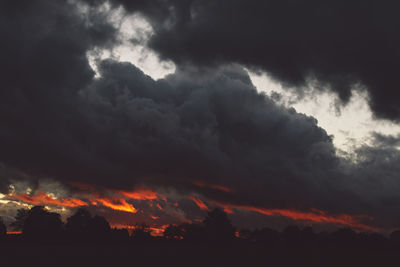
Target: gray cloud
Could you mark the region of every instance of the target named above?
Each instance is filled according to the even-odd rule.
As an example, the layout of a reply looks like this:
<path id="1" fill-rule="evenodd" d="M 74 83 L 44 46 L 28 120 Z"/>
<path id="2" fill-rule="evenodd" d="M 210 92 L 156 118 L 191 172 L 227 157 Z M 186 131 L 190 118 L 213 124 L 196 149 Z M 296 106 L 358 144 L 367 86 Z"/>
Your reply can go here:
<path id="1" fill-rule="evenodd" d="M 351 181 L 348 185 L 354 193 L 363 198 L 367 204 L 369 209 L 374 211 L 376 217 L 384 223 L 392 226 L 397 227 L 400 219 L 398 215 L 395 211 L 400 208 L 400 197 L 399 193 L 400 187 L 399 173 L 400 155 L 400 151 L 393 145 L 398 143 L 400 139 L 394 136 L 385 136 L 380 134 L 376 134 L 372 145 L 365 145 L 354 151 L 354 157 L 355 163 L 351 164 L 349 169 L 346 168 Z"/>

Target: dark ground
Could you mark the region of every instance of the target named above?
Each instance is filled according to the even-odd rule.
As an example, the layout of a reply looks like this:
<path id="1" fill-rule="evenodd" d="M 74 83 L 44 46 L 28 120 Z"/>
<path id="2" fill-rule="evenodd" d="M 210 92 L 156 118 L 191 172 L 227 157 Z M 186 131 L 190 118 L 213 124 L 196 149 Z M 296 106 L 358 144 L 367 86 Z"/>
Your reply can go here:
<path id="1" fill-rule="evenodd" d="M 317 247 L 309 248 L 305 247 L 279 248 L 266 247 L 261 245 L 237 242 L 230 244 L 216 244 L 210 245 L 203 243 L 169 242 L 133 243 L 124 242 L 104 243 L 70 243 L 66 244 L 54 243 L 41 243 L 9 242 L 0 245 L 1 266 L 11 267 L 16 266 L 150 266 L 308 266 L 384 266 L 400 266 L 400 249 L 384 249 L 340 248 Z"/>

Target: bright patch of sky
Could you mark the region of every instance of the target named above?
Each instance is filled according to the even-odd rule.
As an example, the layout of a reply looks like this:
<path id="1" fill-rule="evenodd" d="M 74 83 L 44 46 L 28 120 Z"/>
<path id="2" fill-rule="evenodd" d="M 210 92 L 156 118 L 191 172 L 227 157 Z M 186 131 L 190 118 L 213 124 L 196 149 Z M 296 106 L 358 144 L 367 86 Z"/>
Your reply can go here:
<path id="1" fill-rule="evenodd" d="M 294 90 L 287 90 L 280 84 L 274 81 L 265 73 L 257 74 L 249 71 L 250 76 L 253 83 L 259 91 L 271 96 L 279 94 L 280 98 L 279 102 L 284 105 L 293 107 L 299 112 L 315 117 L 318 121 L 318 125 L 326 130 L 328 134 L 333 136 L 334 145 L 340 150 L 347 152 L 351 152 L 354 148 L 364 144 L 370 144 L 372 135 L 371 134 L 375 132 L 387 135 L 400 135 L 400 125 L 384 120 L 375 119 L 368 105 L 368 95 L 360 90 L 355 90 L 348 104 L 344 106 L 337 105 L 338 99 L 336 95 L 330 92 L 320 92 L 312 94 L 306 94 L 300 99 L 294 94 Z M 119 30 L 119 44 L 110 50 L 91 51 L 87 54 L 92 67 L 96 72 L 96 60 L 111 58 L 119 61 L 130 62 L 139 68 L 146 74 L 150 76 L 154 79 L 159 79 L 175 72 L 175 66 L 173 62 L 160 60 L 156 53 L 147 47 L 147 42 L 153 33 L 151 25 L 142 17 L 139 14 L 127 15 L 122 8 L 115 10 L 110 10 L 108 6 L 103 6 L 104 10 L 110 13 L 109 19 Z"/>
<path id="2" fill-rule="evenodd" d="M 293 91 L 285 89 L 279 83 L 275 82 L 265 74 L 258 75 L 249 71 L 252 82 L 260 92 L 264 92 L 268 95 L 273 95 L 277 92 L 281 97 L 281 102 L 285 105 L 292 106 L 299 112 L 315 117 L 318 121 L 318 125 L 326 130 L 329 135 L 333 135 L 333 141 L 336 147 L 345 151 L 350 152 L 352 148 L 365 144 L 370 144 L 371 138 L 371 134 L 375 132 L 387 135 L 396 135 L 400 134 L 400 125 L 387 120 L 375 119 L 371 110 L 368 105 L 368 97 L 367 93 L 360 90 L 354 90 L 349 103 L 343 106 L 338 105 L 338 98 L 334 93 L 326 92 L 310 94 L 306 94 L 303 98 L 292 101 L 295 97 Z"/>
<path id="3" fill-rule="evenodd" d="M 9 202 L 6 200 L 4 200 L 5 196 L 4 194 L 0 193 L 0 204 L 6 204 Z"/>
<path id="4" fill-rule="evenodd" d="M 151 25 L 139 14 L 127 15 L 122 8 L 111 11 L 107 4 L 102 7 L 103 10 L 109 14 L 108 19 L 118 30 L 118 45 L 114 46 L 112 49 L 96 50 L 89 51 L 87 55 L 92 68 L 96 71 L 96 61 L 111 58 L 118 61 L 129 62 L 139 68 L 146 74 L 150 76 L 154 79 L 159 79 L 163 78 L 167 75 L 175 72 L 175 64 L 171 61 L 160 60 L 158 56 L 152 50 L 148 48 L 147 43 L 153 32 Z M 81 8 L 82 12 L 85 13 L 85 9 Z"/>

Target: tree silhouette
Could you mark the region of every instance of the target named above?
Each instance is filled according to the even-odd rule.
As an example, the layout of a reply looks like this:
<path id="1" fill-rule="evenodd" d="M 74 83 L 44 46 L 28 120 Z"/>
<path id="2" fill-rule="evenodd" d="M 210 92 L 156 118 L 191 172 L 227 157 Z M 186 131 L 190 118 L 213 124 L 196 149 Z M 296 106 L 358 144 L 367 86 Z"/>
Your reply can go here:
<path id="1" fill-rule="evenodd" d="M 205 241 L 207 237 L 206 234 L 205 228 L 203 224 L 198 224 L 194 223 L 190 224 L 188 223 L 184 223 L 186 224 L 182 224 L 182 227 L 184 234 L 183 238 L 184 240 L 193 242 L 194 241 Z"/>
<path id="2" fill-rule="evenodd" d="M 82 208 L 79 208 L 75 213 L 75 214 L 68 218 L 65 227 L 67 233 L 69 237 L 69 238 L 76 239 L 85 239 L 89 238 L 89 232 L 90 222 L 92 218 L 91 214 L 86 209 Z"/>
<path id="3" fill-rule="evenodd" d="M 108 239 L 110 236 L 111 230 L 110 226 L 108 222 L 104 217 L 98 216 L 92 217 L 89 211 L 83 208 L 79 208 L 75 213 L 75 214 L 68 218 L 65 228 L 68 235 L 71 239 L 90 240 L 99 240 Z"/>
<path id="4" fill-rule="evenodd" d="M 285 245 L 299 245 L 301 240 L 301 231 L 299 227 L 295 225 L 291 225 L 289 226 L 288 226 L 283 230 L 281 234 L 281 238 Z"/>
<path id="5" fill-rule="evenodd" d="M 251 239 L 256 242 L 266 245 L 275 245 L 279 240 L 279 233 L 276 231 L 272 229 L 266 227 L 259 230 L 255 230 L 250 236 Z"/>
<path id="6" fill-rule="evenodd" d="M 23 235 L 29 238 L 42 239 L 55 239 L 59 238 L 62 233 L 62 229 L 63 225 L 61 218 L 59 214 L 47 211 L 43 206 L 36 206 L 29 210 L 28 215 L 24 222 L 23 227 Z"/>
<path id="7" fill-rule="evenodd" d="M 132 234 L 132 239 L 135 241 L 147 241 L 152 239 L 151 233 L 151 229 L 145 224 L 139 224 L 135 226 L 133 231 Z"/>
<path id="8" fill-rule="evenodd" d="M 29 214 L 29 210 L 27 209 L 19 209 L 17 210 L 17 214 L 15 217 L 15 221 L 14 221 L 10 224 L 11 228 L 15 230 L 16 231 L 22 231 L 24 226 L 24 224 Z"/>
<path id="9" fill-rule="evenodd" d="M 251 240 L 252 238 L 253 232 L 251 230 L 247 229 L 241 229 L 240 231 L 239 229 L 238 236 L 236 236 L 240 239 L 247 240 Z"/>
<path id="10" fill-rule="evenodd" d="M 185 232 L 183 225 L 174 225 L 170 224 L 165 230 L 163 234 L 163 237 L 167 239 L 175 239 L 179 240 L 184 238 Z"/>
<path id="11" fill-rule="evenodd" d="M 92 240 L 106 240 L 110 238 L 111 230 L 111 228 L 107 220 L 103 217 L 99 216 L 95 216 L 90 220 L 89 229 L 89 235 L 91 236 Z"/>
<path id="12" fill-rule="evenodd" d="M 5 224 L 2 218 L 0 216 L 0 240 L 4 239 L 6 237 L 7 233 L 7 229 Z"/>
<path id="13" fill-rule="evenodd" d="M 328 238 L 329 243 L 334 246 L 340 246 L 338 245 L 344 246 L 351 247 L 356 245 L 359 238 L 359 236 L 353 229 L 349 228 L 341 228 L 330 234 Z"/>
<path id="14" fill-rule="evenodd" d="M 400 246 L 400 230 L 395 230 L 397 231 L 393 231 L 390 235 L 390 239 L 393 245 L 394 244 L 396 246 Z"/>
<path id="15" fill-rule="evenodd" d="M 116 241 L 128 241 L 130 237 L 127 229 L 112 229 L 111 231 L 110 238 L 111 240 Z"/>
<path id="16" fill-rule="evenodd" d="M 208 212 L 206 217 L 203 222 L 205 228 L 206 234 L 207 239 L 217 241 L 215 240 L 224 241 L 231 240 L 234 238 L 235 230 L 228 217 L 226 212 L 220 209 L 216 208 Z"/>
<path id="17" fill-rule="evenodd" d="M 130 239 L 127 229 L 111 229 L 107 220 L 100 216 L 94 216 L 87 210 L 82 208 L 77 210 L 67 221 L 64 228 L 59 214 L 50 212 L 42 206 L 36 206 L 29 210 L 23 209 L 18 210 L 13 226 L 14 229 L 23 231 L 23 236 L 7 238 L 6 240 L 20 240 L 29 239 L 38 240 L 61 239 L 65 236 L 70 237 L 70 241 L 79 242 L 84 241 L 121 242 L 132 240 L 141 242 L 158 240 L 151 235 L 151 228 L 144 223 L 135 226 Z M 259 247 L 263 246 L 274 251 L 276 247 L 283 252 L 319 248 L 333 251 L 337 250 L 353 248 L 361 249 L 378 250 L 392 247 L 397 249 L 400 245 L 400 231 L 393 232 L 389 239 L 378 233 L 356 232 L 350 228 L 339 229 L 332 233 L 324 232 L 316 234 L 310 226 L 301 229 L 297 226 L 288 226 L 281 232 L 268 228 L 257 229 L 253 231 L 243 230 L 239 233 L 240 241 L 231 243 L 230 245 L 250 246 Z M 235 229 L 225 212 L 218 208 L 208 212 L 202 223 L 186 223 L 178 225 L 169 225 L 164 232 L 165 240 L 187 241 L 190 248 L 190 242 L 201 244 L 207 242 L 205 246 L 213 246 L 217 243 L 219 247 L 222 243 L 235 240 Z M 6 228 L 0 218 L 0 239 L 6 235 Z"/>
<path id="18" fill-rule="evenodd" d="M 303 228 L 301 232 L 301 242 L 305 245 L 311 246 L 316 241 L 316 237 L 317 237 L 315 233 L 314 232 L 313 228 L 309 226 L 308 226 L 304 228 Z"/>

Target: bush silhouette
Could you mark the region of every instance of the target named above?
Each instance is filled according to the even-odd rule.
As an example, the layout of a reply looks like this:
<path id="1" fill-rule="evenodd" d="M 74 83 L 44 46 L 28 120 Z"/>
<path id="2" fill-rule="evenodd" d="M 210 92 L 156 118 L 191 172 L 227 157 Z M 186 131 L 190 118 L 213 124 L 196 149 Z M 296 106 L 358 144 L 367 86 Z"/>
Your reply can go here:
<path id="1" fill-rule="evenodd" d="M 207 213 L 207 215 L 203 222 L 205 228 L 206 236 L 208 240 L 221 241 L 233 240 L 235 232 L 235 227 L 231 223 L 226 213 L 220 209 L 217 208 Z"/>
<path id="2" fill-rule="evenodd" d="M 186 223 L 178 225 L 169 225 L 164 232 L 164 238 L 169 239 L 182 239 L 188 241 L 194 242 L 199 241 L 229 241 L 234 239 L 235 229 L 231 223 L 226 213 L 220 209 L 215 209 L 208 212 L 202 224 L 190 223 Z"/>
<path id="3" fill-rule="evenodd" d="M 291 226 L 287 226 L 282 232 L 281 235 L 282 241 L 283 241 L 285 245 L 299 245 L 299 243 L 301 239 L 301 231 L 299 227 L 295 225 L 289 225 Z"/>
<path id="4" fill-rule="evenodd" d="M 110 240 L 115 241 L 128 241 L 130 237 L 127 229 L 112 229 L 110 233 Z"/>
<path id="5" fill-rule="evenodd" d="M 163 237 L 167 239 L 174 239 L 179 240 L 184 238 L 185 234 L 185 230 L 183 226 L 181 225 L 169 225 L 165 230 L 163 234 Z"/>
<path id="6" fill-rule="evenodd" d="M 18 209 L 17 212 L 17 214 L 14 219 L 16 220 L 9 225 L 16 231 L 22 231 L 24 226 L 24 224 L 29 214 L 29 210 L 27 209 Z"/>
<path id="7" fill-rule="evenodd" d="M 0 216 L 0 240 L 4 239 L 6 237 L 7 233 L 7 229 L 5 224 L 2 218 Z"/>
<path id="8" fill-rule="evenodd" d="M 193 242 L 204 241 L 206 241 L 210 238 L 207 236 L 212 234 L 211 232 L 207 233 L 204 224 L 192 223 L 182 223 L 184 224 L 176 225 L 169 225 L 165 230 L 163 236 L 165 239 L 172 240 L 183 240 Z"/>
<path id="9" fill-rule="evenodd" d="M 133 231 L 132 234 L 132 239 L 135 241 L 148 241 L 152 239 L 151 233 L 151 229 L 145 224 L 139 224 L 135 226 Z"/>
<path id="10" fill-rule="evenodd" d="M 394 231 L 390 234 L 390 240 L 392 243 L 393 244 L 396 246 L 400 246 L 400 231 L 398 230 Z"/>
<path id="11" fill-rule="evenodd" d="M 279 233 L 276 231 L 266 227 L 259 230 L 255 230 L 252 234 L 251 233 L 249 238 L 250 238 L 254 241 L 259 243 L 272 246 L 273 245 L 277 244 L 279 240 Z"/>
<path id="12" fill-rule="evenodd" d="M 94 240 L 108 240 L 110 237 L 111 232 L 111 228 L 107 220 L 103 217 L 99 216 L 95 216 L 90 220 L 89 229 L 89 233 L 90 237 Z"/>

